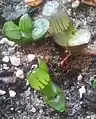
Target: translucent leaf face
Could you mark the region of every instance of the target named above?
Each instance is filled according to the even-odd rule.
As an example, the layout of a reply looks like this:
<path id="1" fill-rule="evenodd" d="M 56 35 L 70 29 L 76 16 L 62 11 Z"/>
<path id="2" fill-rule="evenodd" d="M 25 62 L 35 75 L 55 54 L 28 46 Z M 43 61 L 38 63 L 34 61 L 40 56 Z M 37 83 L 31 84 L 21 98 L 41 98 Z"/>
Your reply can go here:
<path id="1" fill-rule="evenodd" d="M 44 7 L 43 12 L 42 14 L 46 16 L 51 16 L 52 14 L 57 12 L 57 7 L 58 9 L 59 3 L 56 1 L 50 1 L 46 3 Z"/>
<path id="2" fill-rule="evenodd" d="M 67 30 L 62 30 L 60 31 L 59 29 L 59 33 L 57 29 L 55 30 L 51 28 L 50 32 L 53 34 L 55 42 L 59 45 L 63 47 L 70 47 L 83 45 L 88 43 L 90 39 L 91 36 L 89 31 L 85 29 L 77 30 L 74 28 L 72 24 L 69 24 L 69 26 Z"/>
<path id="3" fill-rule="evenodd" d="M 14 39 L 19 40 L 21 39 L 21 34 L 20 33 L 19 28 L 16 24 L 15 25 L 13 21 L 9 21 L 5 23 L 3 27 L 3 31 L 6 36 L 12 40 Z"/>
<path id="4" fill-rule="evenodd" d="M 47 84 L 48 86 L 49 80 L 50 82 L 50 77 L 48 72 L 48 68 L 46 64 L 42 59 L 38 59 L 39 66 L 32 72 L 29 74 L 28 79 L 28 80 L 30 84 L 34 89 L 39 90 L 44 89 Z"/>
<path id="5" fill-rule="evenodd" d="M 68 47 L 69 43 L 68 45 L 68 41 L 72 38 L 73 33 L 77 32 L 76 31 L 76 30 L 72 25 L 72 23 L 70 23 L 68 29 L 69 30 L 63 30 L 57 33 L 54 33 L 54 39 L 57 44 L 63 47 Z"/>
<path id="6" fill-rule="evenodd" d="M 69 41 L 68 44 L 70 46 L 77 46 L 81 45 L 86 44 L 89 42 L 91 35 L 89 31 L 85 29 L 81 29 L 77 31 L 72 37 Z"/>
<path id="7" fill-rule="evenodd" d="M 49 84 L 48 83 L 50 79 L 50 77 L 48 73 L 44 71 L 42 71 L 42 70 L 38 68 L 28 76 L 28 80 L 29 82 L 32 87 L 33 88 L 37 90 L 45 89 L 44 88 L 45 86 Z"/>
<path id="8" fill-rule="evenodd" d="M 67 28 L 68 28 L 70 24 L 70 20 L 69 20 L 68 16 L 64 16 L 60 18 L 56 17 L 58 18 L 52 18 L 50 21 L 49 33 L 52 35 L 59 33 L 62 31 L 67 30 Z"/>
<path id="9" fill-rule="evenodd" d="M 34 23 L 34 28 L 32 32 L 32 36 L 34 40 L 37 40 L 41 38 L 45 35 L 49 28 L 49 21 L 46 19 L 37 19 Z"/>

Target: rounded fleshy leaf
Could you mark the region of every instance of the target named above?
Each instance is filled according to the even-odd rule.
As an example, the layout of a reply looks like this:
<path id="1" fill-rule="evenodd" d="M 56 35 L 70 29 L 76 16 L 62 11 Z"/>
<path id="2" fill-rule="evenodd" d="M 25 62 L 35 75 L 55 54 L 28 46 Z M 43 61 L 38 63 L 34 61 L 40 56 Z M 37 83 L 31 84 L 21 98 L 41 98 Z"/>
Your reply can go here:
<path id="1" fill-rule="evenodd" d="M 79 46 L 85 44 L 87 44 L 89 41 L 91 36 L 90 32 L 86 29 L 79 29 L 81 30 L 77 30 L 77 32 L 73 35 L 71 39 L 68 40 L 68 46 Z"/>
<path id="2" fill-rule="evenodd" d="M 56 1 L 50 1 L 46 3 L 43 9 L 43 10 L 42 14 L 46 16 L 50 16 L 55 13 L 57 12 L 57 8 L 59 7 L 59 3 Z"/>
<path id="3" fill-rule="evenodd" d="M 29 83 L 32 87 L 33 88 L 37 90 L 39 90 L 44 89 L 47 84 L 48 86 L 48 81 L 49 83 L 50 78 L 49 74 L 46 72 L 41 70 L 41 69 L 38 68 L 36 69 L 31 73 L 29 74 L 28 79 Z"/>
<path id="4" fill-rule="evenodd" d="M 16 24 L 15 25 L 13 21 L 9 21 L 5 23 L 3 27 L 3 31 L 6 36 L 15 42 L 14 40 L 20 40 L 21 39 L 21 35 L 19 29 L 19 28 Z"/>
<path id="5" fill-rule="evenodd" d="M 27 39 L 31 39 L 32 37 L 32 33 L 33 25 L 31 17 L 27 14 L 24 14 L 20 19 L 19 24 L 19 28 L 23 38 Z"/>
<path id="6" fill-rule="evenodd" d="M 42 19 L 38 19 L 34 21 L 34 28 L 32 32 L 32 37 L 35 41 L 42 38 L 47 32 L 49 28 L 49 21 L 46 19 L 40 18 Z"/>

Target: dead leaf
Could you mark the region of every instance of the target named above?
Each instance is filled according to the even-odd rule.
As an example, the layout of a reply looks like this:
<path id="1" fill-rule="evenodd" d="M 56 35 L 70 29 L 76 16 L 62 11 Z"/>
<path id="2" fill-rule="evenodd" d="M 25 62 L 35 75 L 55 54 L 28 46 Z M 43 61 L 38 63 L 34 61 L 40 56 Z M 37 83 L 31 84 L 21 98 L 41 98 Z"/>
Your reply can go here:
<path id="1" fill-rule="evenodd" d="M 29 5 L 27 6 L 32 6 L 33 7 L 37 6 L 43 2 L 43 0 L 25 0 L 25 4 Z"/>
<path id="2" fill-rule="evenodd" d="M 89 5 L 96 6 L 96 0 L 82 0 L 82 3 L 88 4 Z"/>

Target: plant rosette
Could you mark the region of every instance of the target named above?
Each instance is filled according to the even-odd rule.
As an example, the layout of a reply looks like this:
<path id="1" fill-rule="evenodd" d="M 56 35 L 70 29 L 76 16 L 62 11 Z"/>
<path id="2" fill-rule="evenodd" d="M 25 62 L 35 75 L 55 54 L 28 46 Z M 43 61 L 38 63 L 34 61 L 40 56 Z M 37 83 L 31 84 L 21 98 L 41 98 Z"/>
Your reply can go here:
<path id="1" fill-rule="evenodd" d="M 44 102 L 59 112 L 63 112 L 65 111 L 66 113 L 66 103 L 64 95 L 62 91 L 57 85 L 53 83 L 50 76 L 48 72 L 48 68 L 45 62 L 43 61 L 45 60 L 39 59 L 38 60 L 38 67 L 36 68 L 30 73 L 29 74 L 27 80 L 28 78 L 29 83 L 33 89 L 34 88 L 36 90 L 37 90 L 42 94 Z"/>
<path id="2" fill-rule="evenodd" d="M 44 37 L 46 34 L 49 28 L 49 21 L 45 19 L 38 19 L 34 21 L 33 21 L 29 15 L 28 14 L 24 14 L 20 19 L 19 21 L 19 25 L 16 25 L 13 21 L 9 21 L 4 24 L 3 28 L 3 32 L 8 39 L 17 43 L 22 43 L 20 44 L 26 43 L 30 43 L 38 41 L 44 39 Z"/>

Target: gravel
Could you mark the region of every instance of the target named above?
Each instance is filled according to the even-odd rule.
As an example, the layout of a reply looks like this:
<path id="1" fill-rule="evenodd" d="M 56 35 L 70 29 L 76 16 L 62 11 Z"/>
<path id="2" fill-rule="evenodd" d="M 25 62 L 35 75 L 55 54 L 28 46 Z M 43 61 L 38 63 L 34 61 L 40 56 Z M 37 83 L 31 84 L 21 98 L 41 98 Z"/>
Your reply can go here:
<path id="1" fill-rule="evenodd" d="M 19 66 L 20 64 L 20 58 L 17 58 L 16 56 L 12 56 L 11 55 L 10 60 L 13 66 L 14 65 L 15 66 Z"/>

